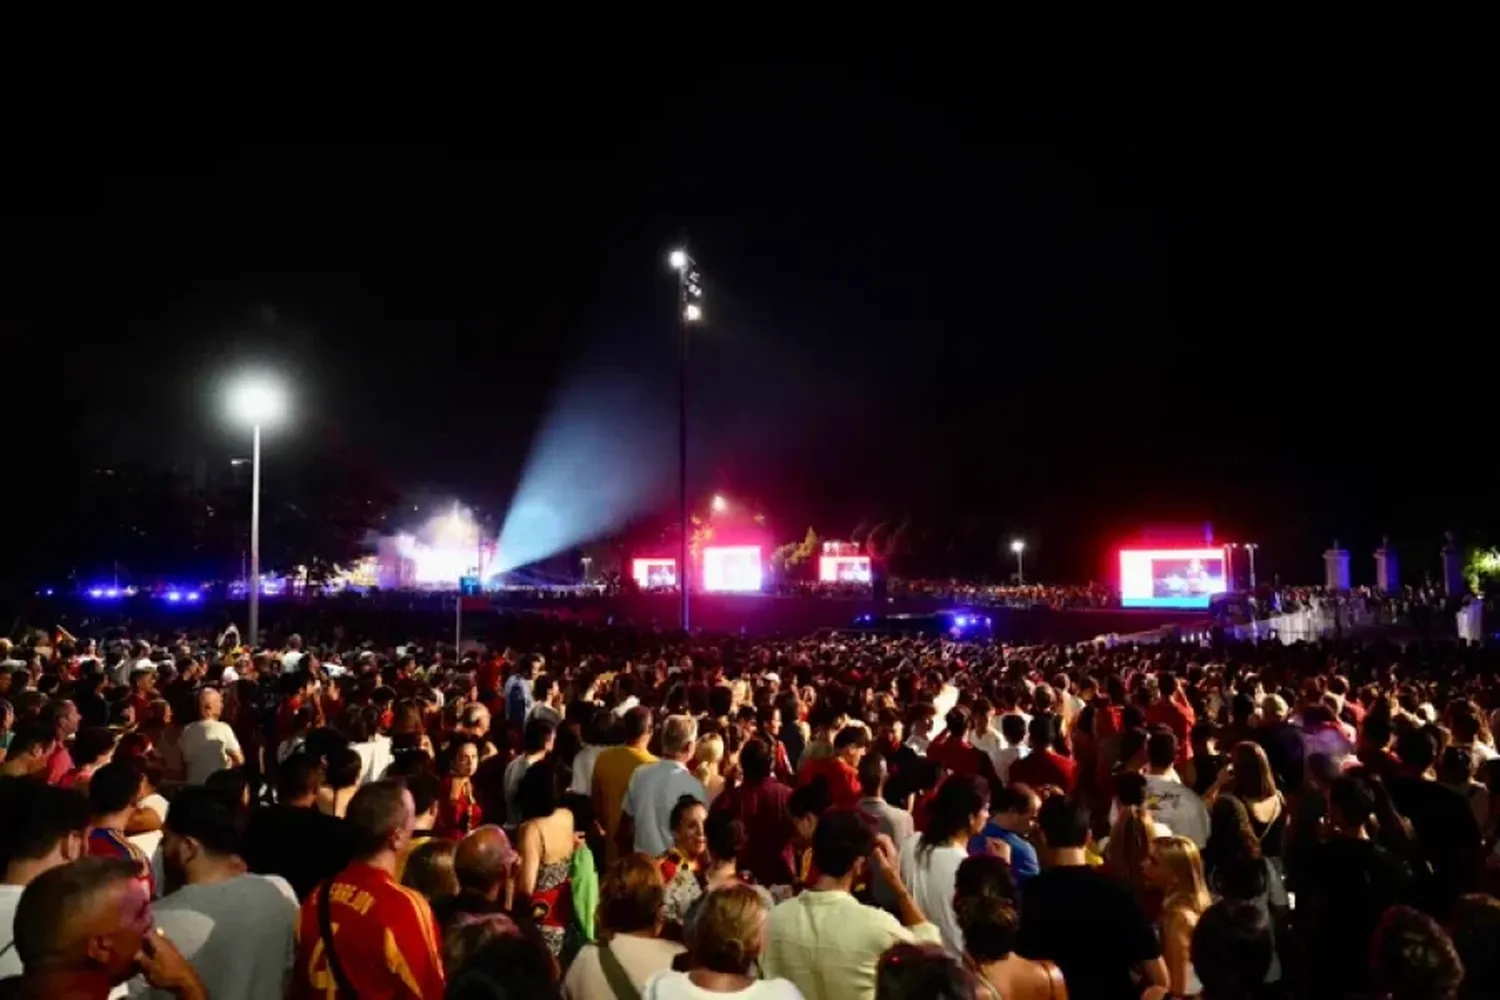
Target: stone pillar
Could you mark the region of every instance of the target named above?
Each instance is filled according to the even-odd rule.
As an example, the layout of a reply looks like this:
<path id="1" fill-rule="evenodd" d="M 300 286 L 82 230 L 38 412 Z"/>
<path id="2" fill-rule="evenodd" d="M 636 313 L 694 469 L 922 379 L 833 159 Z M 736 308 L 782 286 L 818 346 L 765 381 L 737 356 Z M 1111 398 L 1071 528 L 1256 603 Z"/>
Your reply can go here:
<path id="1" fill-rule="evenodd" d="M 1348 551 L 1339 547 L 1339 543 L 1335 540 L 1332 547 L 1323 554 L 1325 566 L 1325 581 L 1324 585 L 1326 589 L 1338 591 L 1347 591 L 1350 585 L 1349 566 L 1349 555 Z"/>
<path id="2" fill-rule="evenodd" d="M 1398 557 L 1396 552 L 1391 546 L 1388 538 L 1383 538 L 1381 547 L 1374 552 L 1377 590 L 1382 593 L 1393 594 L 1400 590 Z"/>
<path id="3" fill-rule="evenodd" d="M 1441 556 L 1444 588 L 1448 595 L 1455 596 L 1467 593 L 1469 588 L 1464 578 L 1463 553 L 1452 532 L 1446 532 L 1445 543 L 1441 551 Z"/>

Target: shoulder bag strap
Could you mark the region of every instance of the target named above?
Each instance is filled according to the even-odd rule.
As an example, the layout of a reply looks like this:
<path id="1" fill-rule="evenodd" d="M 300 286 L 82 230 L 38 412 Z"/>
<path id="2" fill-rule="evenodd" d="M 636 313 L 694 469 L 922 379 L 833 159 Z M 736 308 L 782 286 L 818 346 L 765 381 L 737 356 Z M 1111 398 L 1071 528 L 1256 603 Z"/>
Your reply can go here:
<path id="1" fill-rule="evenodd" d="M 598 946 L 599 959 L 602 973 L 616 1000 L 641 1000 L 641 993 L 630 980 L 628 975 L 622 964 L 606 942 L 601 942 Z"/>
<path id="2" fill-rule="evenodd" d="M 13 939 L 6 943 L 3 948 L 0 948 L 0 957 L 2 957 L 9 953 L 14 947 L 15 943 Z"/>
<path id="3" fill-rule="evenodd" d="M 349 980 L 336 954 L 331 916 L 331 890 L 334 882 L 330 878 L 318 891 L 318 915 L 320 935 L 328 965 L 336 984 L 338 996 L 342 998 L 355 998 L 357 994 Z"/>

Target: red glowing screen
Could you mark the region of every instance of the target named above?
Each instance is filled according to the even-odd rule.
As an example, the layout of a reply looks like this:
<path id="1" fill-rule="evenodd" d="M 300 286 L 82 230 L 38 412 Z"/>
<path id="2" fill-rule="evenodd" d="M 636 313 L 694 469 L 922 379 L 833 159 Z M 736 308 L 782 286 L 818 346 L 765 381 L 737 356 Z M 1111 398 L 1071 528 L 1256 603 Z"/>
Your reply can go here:
<path id="1" fill-rule="evenodd" d="M 819 559 L 819 581 L 826 583 L 869 583 L 871 579 L 871 561 L 869 556 L 847 556 L 825 555 Z"/>
<path id="2" fill-rule="evenodd" d="M 632 577 L 643 590 L 674 588 L 677 584 L 676 560 L 668 558 L 637 558 L 632 561 Z"/>
<path id="3" fill-rule="evenodd" d="M 1130 607 L 1207 608 L 1213 597 L 1228 590 L 1225 553 L 1222 548 L 1198 548 L 1194 549 L 1124 549 L 1119 552 L 1121 605 Z"/>

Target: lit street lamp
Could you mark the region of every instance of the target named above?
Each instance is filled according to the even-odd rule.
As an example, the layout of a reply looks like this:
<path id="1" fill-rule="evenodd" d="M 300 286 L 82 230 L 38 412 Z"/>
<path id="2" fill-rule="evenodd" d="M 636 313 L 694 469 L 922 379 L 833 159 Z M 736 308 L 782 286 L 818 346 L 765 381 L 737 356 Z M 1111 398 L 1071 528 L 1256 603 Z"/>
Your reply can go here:
<path id="1" fill-rule="evenodd" d="M 697 265 L 683 248 L 671 250 L 668 261 L 678 278 L 678 302 L 677 307 L 680 338 L 679 365 L 679 498 L 681 534 L 678 573 L 681 627 L 686 633 L 690 626 L 689 519 L 687 474 L 688 456 L 687 446 L 688 410 L 687 404 L 689 331 L 692 324 L 702 321 L 703 288 Z"/>
<path id="2" fill-rule="evenodd" d="M 1024 574 L 1023 555 L 1025 547 L 1025 542 L 1018 539 L 1012 541 L 1010 546 L 1011 550 L 1015 555 L 1017 564 L 1017 581 L 1018 585 L 1024 585 Z"/>
<path id="3" fill-rule="evenodd" d="M 261 479 L 261 432 L 263 426 L 276 424 L 284 419 L 287 408 L 286 394 L 280 383 L 270 377 L 250 375 L 242 377 L 230 387 L 227 399 L 229 414 L 237 422 L 249 425 L 253 428 L 251 529 L 248 592 L 248 644 L 253 649 L 257 645 L 260 589 L 260 542 L 259 535 Z"/>
<path id="4" fill-rule="evenodd" d="M 726 512 L 728 508 L 728 502 L 726 498 L 721 495 L 716 495 L 712 498 L 711 507 L 714 514 L 721 514 Z"/>

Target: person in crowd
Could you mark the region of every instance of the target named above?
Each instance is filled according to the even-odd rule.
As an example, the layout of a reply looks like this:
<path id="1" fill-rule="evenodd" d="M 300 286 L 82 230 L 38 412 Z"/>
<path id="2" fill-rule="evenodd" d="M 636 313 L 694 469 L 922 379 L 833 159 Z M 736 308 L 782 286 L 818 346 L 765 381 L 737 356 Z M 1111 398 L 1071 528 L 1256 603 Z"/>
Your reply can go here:
<path id="1" fill-rule="evenodd" d="M 1198 849 L 1193 841 L 1185 837 L 1158 837 L 1152 844 L 1145 870 L 1146 877 L 1160 896 L 1159 934 L 1171 993 L 1176 996 L 1194 996 L 1201 992 L 1201 985 L 1191 963 L 1191 945 L 1192 933 L 1203 913 L 1212 902 Z"/>
<path id="2" fill-rule="evenodd" d="M 1500 899 L 1485 894 L 1469 894 L 1458 900 L 1451 915 L 1448 930 L 1459 956 L 1464 972 L 1460 995 L 1461 1000 L 1473 1000 L 1500 995 Z"/>
<path id="3" fill-rule="evenodd" d="M 1372 974 L 1380 995 L 1391 1000 L 1457 1000 L 1465 975 L 1464 967 L 1454 944 L 1440 925 L 1429 916 L 1409 907 L 1397 905 L 1386 910 L 1375 930 L 1371 953 Z"/>
<path id="4" fill-rule="evenodd" d="M 283 878 L 248 873 L 241 855 L 246 813 L 230 796 L 206 787 L 189 785 L 178 792 L 165 827 L 162 848 L 167 884 L 174 889 L 151 907 L 155 923 L 190 962 L 213 1000 L 278 1000 L 285 996 L 293 953 L 298 901 L 293 889 Z"/>
<path id="5" fill-rule="evenodd" d="M 462 917 L 444 941 L 445 965 L 449 974 L 449 983 L 445 996 L 446 1000 L 557 1000 L 561 997 L 558 969 L 553 956 L 541 941 L 502 914 Z"/>
<path id="6" fill-rule="evenodd" d="M 245 765 L 246 759 L 240 743 L 232 727 L 221 719 L 224 706 L 221 692 L 215 687 L 202 687 L 196 697 L 198 718 L 184 727 L 178 743 L 185 769 L 185 781 L 189 784 L 203 784 L 214 773 L 220 770 Z"/>
<path id="7" fill-rule="evenodd" d="M 1222 899 L 1208 908 L 1199 919 L 1192 936 L 1190 958 L 1202 984 L 1201 1000 L 1242 1000 L 1262 996 L 1274 951 L 1270 922 L 1264 912 L 1249 903 Z M 1168 1000 L 1172 996 L 1165 986 L 1153 985 L 1142 994 L 1142 1000 Z"/>
<path id="8" fill-rule="evenodd" d="M 323 786 L 318 790 L 316 804 L 318 809 L 328 815 L 341 818 L 345 816 L 348 806 L 359 787 L 363 763 L 357 752 L 335 734 L 330 733 L 333 742 L 337 744 L 327 754 L 319 754 L 326 763 L 323 773 Z M 316 752 L 310 743 L 308 750 Z M 316 731 L 312 736 L 320 735 Z"/>
<path id="9" fill-rule="evenodd" d="M 941 947 L 935 945 L 904 944 L 893 947 L 882 956 L 877 972 L 876 1000 L 971 1000 L 976 994 L 975 979 L 967 969 Z"/>
<path id="10" fill-rule="evenodd" d="M 1149 986 L 1168 987 L 1167 972 L 1159 941 L 1131 892 L 1090 867 L 1085 853 L 1089 842 L 1089 814 L 1085 807 L 1060 795 L 1044 800 L 1038 816 L 1038 836 L 1043 872 L 1028 881 L 1021 896 L 1023 917 L 1016 950 L 1027 958 L 1050 961 L 1059 966 L 1073 1000 L 1124 1000 L 1140 996 L 1139 979 Z"/>
<path id="11" fill-rule="evenodd" d="M 253 808 L 243 840 L 241 856 L 250 872 L 282 877 L 290 885 L 299 900 L 306 900 L 315 887 L 348 866 L 353 859 L 355 835 L 343 818 L 329 816 L 316 808 L 315 803 L 323 772 L 322 762 L 308 754 L 294 754 L 278 770 L 276 804 Z"/>
<path id="12" fill-rule="evenodd" d="M 11 742 L 4 759 L 0 764 L 0 778 L 45 777 L 57 742 L 53 727 L 37 723 L 29 724 L 22 723 L 11 734 Z"/>
<path id="13" fill-rule="evenodd" d="M 983 831 L 968 844 L 969 854 L 997 853 L 988 843 L 995 840 L 1003 843 L 1012 875 L 1017 885 L 1024 885 L 1025 881 L 1039 873 L 1040 867 L 1036 849 L 1030 838 L 1034 836 L 1041 800 L 1029 787 L 1019 784 L 997 789 L 992 796 L 990 818 Z"/>
<path id="14" fill-rule="evenodd" d="M 908 886 L 921 909 L 941 931 L 943 944 L 955 957 L 963 954 L 962 936 L 953 911 L 953 894 L 957 868 L 968 855 L 968 844 L 986 827 L 990 815 L 988 786 L 982 779 L 954 774 L 944 781 L 932 801 L 925 830 L 900 846 L 902 881 Z"/>
<path id="15" fill-rule="evenodd" d="M 150 898 L 156 895 L 156 887 L 150 860 L 127 836 L 126 829 L 142 794 L 142 774 L 126 762 L 111 762 L 97 770 L 89 782 L 88 795 L 91 812 L 91 828 L 89 833 L 87 853 L 92 856 L 114 857 L 133 862 Z"/>
<path id="16" fill-rule="evenodd" d="M 976 996 L 985 1000 L 1066 1000 L 1068 993 L 1062 974 L 1055 964 L 1046 960 L 1034 961 L 1016 954 L 1015 948 L 1021 922 L 1017 884 L 1007 863 L 1002 858 L 981 854 L 966 858 L 956 873 L 954 911 L 964 940 L 964 956 L 976 979 Z"/>
<path id="17" fill-rule="evenodd" d="M 601 881 L 599 911 L 600 941 L 585 945 L 568 969 L 562 992 L 569 1000 L 619 1000 L 626 984 L 639 995 L 652 975 L 671 969 L 674 960 L 685 950 L 681 944 L 663 937 L 665 889 L 658 863 L 642 854 L 628 854 L 610 866 Z"/>
<path id="18" fill-rule="evenodd" d="M 1058 718 L 1045 712 L 1033 717 L 1028 727 L 1028 739 L 1029 753 L 1012 764 L 1009 777 L 1012 784 L 1024 784 L 1032 788 L 1055 787 L 1070 795 L 1075 790 L 1077 782 L 1077 762 L 1055 751 L 1059 739 Z"/>
<path id="19" fill-rule="evenodd" d="M 607 749 L 616 744 L 618 739 L 615 713 L 602 708 L 592 712 L 584 729 L 585 744 L 574 757 L 572 765 L 573 778 L 569 790 L 571 794 L 587 797 L 591 795 L 594 766 L 599 756 Z"/>
<path id="20" fill-rule="evenodd" d="M 725 746 L 723 737 L 715 733 L 706 736 L 698 741 L 695 750 L 692 770 L 694 776 L 704 785 L 710 804 L 723 792 L 726 786 L 726 780 L 722 772 L 722 768 L 725 756 Z"/>
<path id="21" fill-rule="evenodd" d="M 620 720 L 622 743 L 602 751 L 595 762 L 591 798 L 594 814 L 604 827 L 606 852 L 610 860 L 616 856 L 621 841 L 620 828 L 624 813 L 624 803 L 635 771 L 644 766 L 656 763 L 658 759 L 648 749 L 654 730 L 654 718 L 650 709 L 637 704 L 623 714 Z M 631 849 L 624 853 L 633 853 L 634 833 L 632 829 L 628 839 Z"/>
<path id="22" fill-rule="evenodd" d="M 362 786 L 350 802 L 346 818 L 353 837 L 353 861 L 312 893 L 301 906 L 297 922 L 295 964 L 289 996 L 306 998 L 346 995 L 430 1000 L 444 994 L 444 973 L 436 925 L 429 902 L 418 893 L 399 885 L 394 876 L 397 860 L 406 850 L 414 830 L 415 807 L 410 794 L 400 782 L 384 780 Z"/>
<path id="23" fill-rule="evenodd" d="M 460 736 L 449 745 L 449 773 L 443 781 L 438 798 L 438 813 L 434 831 L 436 836 L 452 838 L 462 837 L 482 823 L 483 813 L 474 789 L 472 780 L 479 766 L 479 743 L 468 737 Z M 527 759 L 524 754 L 518 760 Z"/>
<path id="24" fill-rule="evenodd" d="M 748 844 L 741 865 L 759 884 L 767 886 L 791 886 L 796 874 L 787 859 L 787 848 L 794 835 L 789 807 L 792 790 L 773 776 L 774 762 L 770 745 L 763 739 L 757 737 L 746 741 L 740 752 L 741 781 L 721 794 L 713 803 L 710 813 L 723 813 L 744 825 Z"/>
<path id="25" fill-rule="evenodd" d="M 45 872 L 85 856 L 90 814 L 88 799 L 81 792 L 53 787 L 38 781 L 18 779 L 0 779 L 0 864 L 4 865 L 0 888 L 0 978 L 22 973 L 22 966 L 14 945 L 15 914 L 26 886 Z"/>
<path id="26" fill-rule="evenodd" d="M 915 943 L 942 944 L 942 931 L 927 918 L 902 879 L 896 850 L 889 840 L 878 840 L 862 817 L 856 813 L 833 810 L 822 816 L 813 835 L 814 865 L 820 874 L 808 890 L 782 903 L 772 911 L 763 968 L 766 974 L 791 980 L 808 1000 L 868 1000 L 875 995 L 877 965 L 882 954 L 893 945 Z M 890 887 L 896 901 L 895 914 L 860 903 L 853 894 L 854 887 L 871 865 L 879 870 L 881 881 Z"/>
<path id="27" fill-rule="evenodd" d="M 709 797 L 703 786 L 685 765 L 692 758 L 697 737 L 697 722 L 691 716 L 675 715 L 667 718 L 662 728 L 662 760 L 638 768 L 632 773 L 624 799 L 616 837 L 617 847 L 623 851 L 631 847 L 638 852 L 656 856 L 665 852 L 672 843 L 671 814 L 682 796 L 691 796 L 706 805 Z"/>
<path id="28" fill-rule="evenodd" d="M 460 914 L 478 915 L 505 913 L 516 919 L 512 911 L 516 878 L 520 859 L 503 829 L 492 824 L 479 827 L 456 844 L 451 865 L 458 887 L 456 893 L 445 898 L 432 899 L 434 914 L 441 928 L 447 929 Z"/>
<path id="29" fill-rule="evenodd" d="M 571 865 L 577 845 L 573 812 L 564 806 L 565 790 L 569 779 L 565 769 L 550 760 L 544 760 L 528 769 L 516 796 L 521 822 L 518 832 L 520 858 L 516 892 L 518 904 L 526 909 L 539 928 L 547 946 L 555 957 L 573 949 L 576 926 L 574 921 Z"/>
<path id="30" fill-rule="evenodd" d="M 505 808 L 508 824 L 519 827 L 521 820 L 517 798 L 520 785 L 527 770 L 551 753 L 554 747 L 556 735 L 556 726 L 550 719 L 534 716 L 526 720 L 524 727 L 522 752 L 507 764 L 503 776 Z"/>
<path id="31" fill-rule="evenodd" d="M 833 755 L 808 760 L 801 767 L 798 777 L 799 785 L 807 785 L 821 778 L 827 782 L 836 809 L 856 809 L 861 796 L 857 767 L 867 751 L 870 740 L 868 731 L 862 725 L 848 725 L 839 730 L 832 740 Z"/>
<path id="32" fill-rule="evenodd" d="M 769 910 L 762 896 L 748 885 L 730 885 L 708 894 L 687 931 L 687 971 L 665 970 L 652 975 L 642 990 L 642 1000 L 697 1000 L 705 994 L 731 994 L 744 1000 L 801 1000 L 802 995 L 792 982 L 779 978 L 757 978 L 756 966 L 765 948 Z"/>
<path id="33" fill-rule="evenodd" d="M 82 727 L 76 734 L 70 752 L 76 766 L 58 782 L 60 787 L 75 788 L 86 793 L 90 777 L 97 769 L 110 761 L 113 756 L 119 738 L 115 732 L 106 727 Z"/>
<path id="34" fill-rule="evenodd" d="M 125 995 L 125 983 L 139 973 L 149 985 L 178 1000 L 209 1000 L 210 995 L 195 970 L 161 929 L 152 925 L 150 900 L 134 863 L 115 857 L 87 857 L 54 867 L 35 878 L 24 890 L 16 910 L 13 946 L 24 970 L 10 995 L 25 1000 L 104 1000 Z"/>
<path id="35" fill-rule="evenodd" d="M 407 854 L 401 877 L 401 884 L 420 893 L 431 903 L 455 897 L 459 891 L 459 884 L 454 868 L 455 841 L 436 838 L 430 838 Z"/>
<path id="36" fill-rule="evenodd" d="M 869 753 L 861 759 L 858 772 L 861 793 L 856 809 L 870 825 L 873 832 L 895 844 L 903 844 L 915 835 L 914 820 L 909 812 L 889 803 L 885 797 L 889 771 L 886 759 L 879 754 Z M 870 874 L 870 892 L 872 900 L 877 905 L 893 911 L 897 901 L 894 889 L 886 883 L 877 866 L 868 867 Z"/>
<path id="37" fill-rule="evenodd" d="M 674 843 L 656 859 L 665 887 L 665 918 L 673 935 L 679 937 L 689 908 L 702 895 L 704 874 L 708 861 L 705 829 L 708 811 L 702 801 L 690 795 L 684 795 L 673 807 L 670 820 Z"/>

